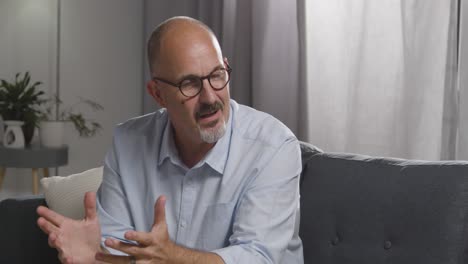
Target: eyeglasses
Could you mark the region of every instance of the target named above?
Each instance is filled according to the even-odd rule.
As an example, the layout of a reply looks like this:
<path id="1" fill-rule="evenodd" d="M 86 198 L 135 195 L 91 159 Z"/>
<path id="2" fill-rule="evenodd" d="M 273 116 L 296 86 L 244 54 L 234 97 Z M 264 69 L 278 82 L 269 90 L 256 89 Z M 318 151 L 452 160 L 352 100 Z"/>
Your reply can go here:
<path id="1" fill-rule="evenodd" d="M 175 87 L 178 87 L 180 91 L 184 96 L 189 97 L 193 97 L 199 94 L 203 87 L 203 80 L 208 79 L 209 83 L 214 90 L 219 91 L 223 89 L 229 83 L 230 79 L 230 75 L 233 69 L 227 65 L 227 68 L 221 68 L 213 70 L 210 74 L 202 77 L 196 76 L 192 76 L 182 79 L 178 84 L 159 78 L 155 77 L 151 78 L 156 81 L 160 81 Z"/>

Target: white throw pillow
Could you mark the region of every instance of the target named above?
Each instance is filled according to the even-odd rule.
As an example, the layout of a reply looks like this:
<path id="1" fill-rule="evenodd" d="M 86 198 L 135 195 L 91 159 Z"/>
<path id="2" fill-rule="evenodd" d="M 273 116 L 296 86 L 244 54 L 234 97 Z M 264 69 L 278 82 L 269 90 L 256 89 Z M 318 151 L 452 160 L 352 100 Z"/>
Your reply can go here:
<path id="1" fill-rule="evenodd" d="M 84 194 L 89 191 L 96 192 L 98 189 L 102 181 L 103 167 L 98 167 L 76 174 L 63 177 L 61 176 L 54 176 L 41 179 L 41 184 L 44 190 L 45 199 L 49 208 L 60 214 L 73 219 L 84 219 Z"/>

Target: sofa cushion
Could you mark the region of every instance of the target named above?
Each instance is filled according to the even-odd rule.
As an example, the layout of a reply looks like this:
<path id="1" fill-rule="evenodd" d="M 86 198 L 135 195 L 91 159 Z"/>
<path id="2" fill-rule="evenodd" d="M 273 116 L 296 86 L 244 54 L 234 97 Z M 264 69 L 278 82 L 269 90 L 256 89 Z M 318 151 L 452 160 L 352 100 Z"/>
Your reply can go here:
<path id="1" fill-rule="evenodd" d="M 303 179 L 301 187 L 301 216 L 300 235 L 303 240 L 305 263 L 368 264 L 388 263 L 409 264 L 419 263 L 432 264 L 443 264 L 468 263 L 468 162 L 430 162 L 375 158 L 360 155 L 319 153 L 311 156 L 302 175 Z"/>
<path id="2" fill-rule="evenodd" d="M 44 198 L 39 196 L 18 199 L 7 199 L 0 202 L 0 263 L 13 263 L 18 264 L 41 263 L 59 263 L 56 250 L 48 246 L 48 238 L 40 229 L 36 224 L 38 217 L 36 213 L 36 208 L 40 205 L 46 205 Z"/>
<path id="3" fill-rule="evenodd" d="M 65 177 L 57 176 L 45 178 L 41 179 L 41 184 L 44 190 L 45 198 L 49 207 L 53 210 L 63 215 L 73 219 L 82 219 L 84 216 L 84 207 L 83 203 L 84 199 L 84 194 L 89 191 L 96 192 L 100 185 L 102 180 L 103 168 L 99 167 Z"/>

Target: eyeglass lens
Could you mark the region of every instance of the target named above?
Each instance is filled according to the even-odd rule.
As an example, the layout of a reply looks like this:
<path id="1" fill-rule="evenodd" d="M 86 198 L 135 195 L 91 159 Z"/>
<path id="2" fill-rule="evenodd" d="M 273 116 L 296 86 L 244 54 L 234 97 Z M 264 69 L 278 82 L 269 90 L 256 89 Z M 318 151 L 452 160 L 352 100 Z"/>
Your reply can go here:
<path id="1" fill-rule="evenodd" d="M 197 95 L 202 88 L 203 82 L 202 78 L 198 77 L 192 77 L 185 79 L 181 82 L 180 87 L 181 92 L 186 96 L 193 96 Z M 227 84 L 229 80 L 229 72 L 225 69 L 218 69 L 210 74 L 208 77 L 208 80 L 212 88 L 218 90 L 224 88 Z"/>

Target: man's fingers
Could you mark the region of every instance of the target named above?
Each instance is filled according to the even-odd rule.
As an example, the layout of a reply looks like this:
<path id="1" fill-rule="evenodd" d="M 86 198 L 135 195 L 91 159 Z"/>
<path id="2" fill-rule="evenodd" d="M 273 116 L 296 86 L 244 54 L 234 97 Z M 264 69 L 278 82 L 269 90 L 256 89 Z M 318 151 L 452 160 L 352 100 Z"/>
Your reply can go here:
<path id="1" fill-rule="evenodd" d="M 68 263 L 67 261 L 69 260 L 65 258 L 63 252 L 59 251 L 58 257 L 61 263 Z"/>
<path id="2" fill-rule="evenodd" d="M 63 216 L 43 206 L 39 206 L 36 210 L 39 215 L 40 216 L 44 218 L 48 221 L 55 225 L 55 226 L 60 227 L 63 222 L 66 218 Z"/>
<path id="3" fill-rule="evenodd" d="M 152 244 L 153 242 L 153 238 L 151 234 L 151 233 L 140 232 L 134 231 L 129 231 L 124 234 L 125 239 L 134 241 L 141 245 L 148 246 Z"/>
<path id="4" fill-rule="evenodd" d="M 59 231 L 58 230 L 57 226 L 56 226 L 42 217 L 40 217 L 37 221 L 37 223 L 41 230 L 48 235 L 51 233 Z"/>
<path id="5" fill-rule="evenodd" d="M 129 256 L 119 256 L 105 253 L 99 252 L 97 254 L 96 252 L 95 258 L 96 260 L 108 263 L 119 264 L 126 264 L 131 263 L 131 257 Z"/>
<path id="6" fill-rule="evenodd" d="M 165 223 L 166 219 L 165 214 L 165 209 L 166 197 L 163 195 L 161 195 L 157 200 L 154 207 L 154 220 L 153 229 L 156 225 L 160 224 Z"/>
<path id="7" fill-rule="evenodd" d="M 96 208 L 96 194 L 93 192 L 86 192 L 84 197 L 85 217 L 86 219 L 93 220 L 97 217 Z"/>
<path id="8" fill-rule="evenodd" d="M 113 239 L 106 239 L 104 244 L 108 247 L 112 248 L 125 253 L 129 255 L 134 255 L 132 256 L 140 255 L 144 254 L 143 249 L 138 245 L 130 243 L 127 243 L 119 240 Z"/>
<path id="9" fill-rule="evenodd" d="M 48 238 L 48 242 L 49 246 L 53 248 L 57 248 L 58 247 L 57 242 L 57 238 L 58 238 L 56 234 L 52 233 L 51 233 Z"/>

